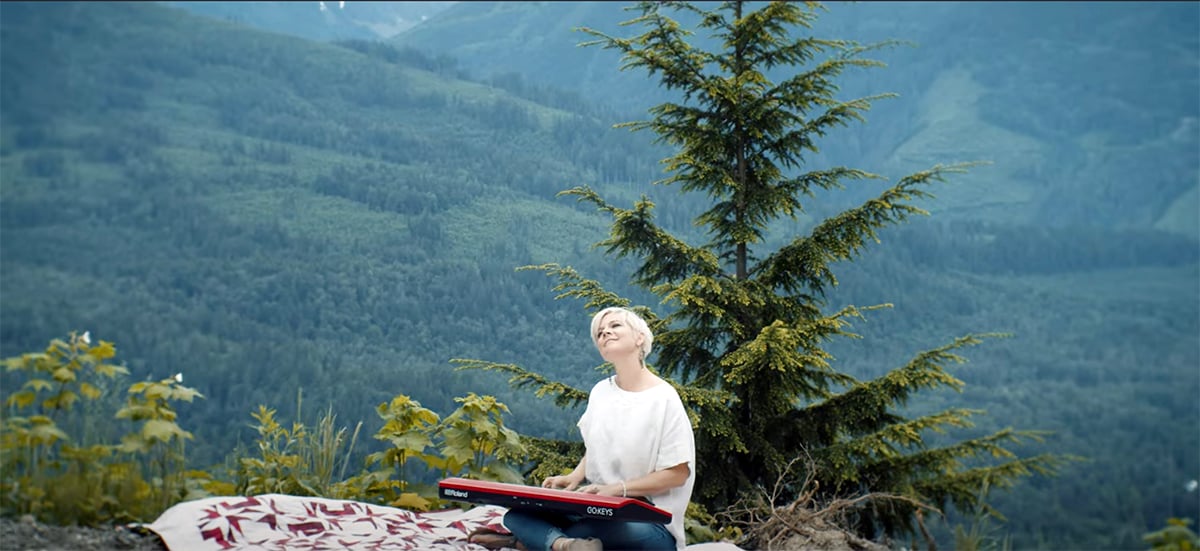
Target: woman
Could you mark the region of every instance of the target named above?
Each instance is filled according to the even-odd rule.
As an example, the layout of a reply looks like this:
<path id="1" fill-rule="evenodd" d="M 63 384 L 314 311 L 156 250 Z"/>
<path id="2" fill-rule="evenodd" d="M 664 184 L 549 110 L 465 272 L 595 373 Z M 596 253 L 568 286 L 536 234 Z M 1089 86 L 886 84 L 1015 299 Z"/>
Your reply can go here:
<path id="1" fill-rule="evenodd" d="M 695 478 L 695 448 L 691 426 L 678 394 L 671 385 L 646 369 L 645 360 L 651 350 L 653 337 L 646 322 L 633 311 L 612 306 L 597 313 L 591 321 L 591 336 L 602 357 L 615 368 L 615 373 L 592 387 L 586 409 L 578 423 L 587 451 L 571 474 L 548 477 L 541 486 L 610 496 L 643 497 L 673 515 L 670 525 L 584 518 L 530 510 L 509 510 L 503 522 L 523 546 L 531 550 L 662 550 L 681 549 L 685 546 L 684 519 Z"/>

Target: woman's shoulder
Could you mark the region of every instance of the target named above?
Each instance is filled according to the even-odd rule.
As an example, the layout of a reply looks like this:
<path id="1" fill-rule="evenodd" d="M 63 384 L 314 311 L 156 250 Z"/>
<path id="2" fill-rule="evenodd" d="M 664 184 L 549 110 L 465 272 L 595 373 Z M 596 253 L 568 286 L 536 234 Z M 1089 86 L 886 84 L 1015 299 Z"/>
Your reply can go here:
<path id="1" fill-rule="evenodd" d="M 679 394 L 675 386 L 672 382 L 665 379 L 660 376 L 654 375 L 657 380 L 657 384 L 652 387 L 652 389 L 661 393 L 679 398 Z"/>
<path id="2" fill-rule="evenodd" d="M 599 380 L 591 386 L 590 395 L 594 396 L 598 393 L 602 393 L 608 390 L 613 384 L 613 376 L 609 376 Z"/>

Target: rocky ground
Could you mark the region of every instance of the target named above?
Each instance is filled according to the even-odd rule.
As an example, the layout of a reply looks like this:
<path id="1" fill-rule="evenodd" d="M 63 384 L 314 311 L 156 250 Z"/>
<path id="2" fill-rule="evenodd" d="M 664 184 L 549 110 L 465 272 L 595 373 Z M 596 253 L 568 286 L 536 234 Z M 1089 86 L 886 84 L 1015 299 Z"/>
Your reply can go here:
<path id="1" fill-rule="evenodd" d="M 20 519 L 8 518 L 0 518 L 0 550 L 7 551 L 168 551 L 158 536 L 149 531 L 135 530 L 120 526 L 101 528 L 93 528 L 74 526 L 57 526 L 42 524 L 27 516 Z"/>

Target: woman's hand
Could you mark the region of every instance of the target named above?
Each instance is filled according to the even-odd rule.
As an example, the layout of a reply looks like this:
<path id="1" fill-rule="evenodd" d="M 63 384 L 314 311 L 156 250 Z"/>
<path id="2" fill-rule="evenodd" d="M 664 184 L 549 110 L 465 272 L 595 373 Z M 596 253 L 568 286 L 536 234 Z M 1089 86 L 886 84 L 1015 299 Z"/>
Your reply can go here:
<path id="1" fill-rule="evenodd" d="M 585 486 L 579 489 L 580 492 L 594 494 L 617 497 L 623 497 L 624 490 L 622 484 L 616 484 L 602 485 L 595 484 Z"/>
<path id="2" fill-rule="evenodd" d="M 546 488 L 570 490 L 575 490 L 579 485 L 582 480 L 576 479 L 569 475 L 562 476 L 552 476 L 545 479 L 542 484 L 542 487 Z"/>

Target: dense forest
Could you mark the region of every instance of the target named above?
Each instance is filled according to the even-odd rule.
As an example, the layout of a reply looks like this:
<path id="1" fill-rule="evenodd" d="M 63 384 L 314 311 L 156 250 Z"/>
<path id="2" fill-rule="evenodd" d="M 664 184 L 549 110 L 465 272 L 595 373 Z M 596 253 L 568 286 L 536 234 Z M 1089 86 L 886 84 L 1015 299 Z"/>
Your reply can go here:
<path id="1" fill-rule="evenodd" d="M 527 435 L 568 436 L 576 414 L 507 387 L 499 375 L 455 371 L 451 358 L 519 363 L 581 388 L 591 384 L 599 361 L 586 334 L 586 312 L 575 301 L 554 299 L 550 279 L 519 266 L 552 262 L 568 265 L 639 302 L 651 300 L 628 286 L 631 262 L 605 256 L 590 246 L 607 236 L 604 217 L 555 193 L 578 184 L 590 184 L 616 203 L 651 197 L 664 227 L 701 241 L 690 221 L 705 206 L 651 182 L 661 177 L 663 150 L 646 136 L 610 128 L 630 111 L 524 77 L 475 75 L 451 54 L 364 40 L 327 43 L 270 33 L 152 3 L 2 3 L 0 12 L 0 356 L 36 350 L 74 330 L 113 342 L 135 381 L 182 374 L 205 398 L 180 409 L 180 424 L 197 435 L 188 452 L 194 468 L 218 468 L 230 452 L 252 438 L 250 413 L 261 403 L 278 409 L 286 420 L 303 392 L 306 416 L 332 405 L 342 423 L 377 423 L 374 407 L 400 392 L 443 414 L 466 392 L 491 393 L 512 408 L 510 426 Z M 971 351 L 957 375 L 968 383 L 963 393 L 925 397 L 908 405 L 919 413 L 952 405 L 986 410 L 968 434 L 1012 426 L 1052 431 L 1044 443 L 1021 452 L 1053 451 L 1088 457 L 1056 478 L 1037 478 L 992 498 L 1015 548 L 1138 548 L 1141 535 L 1172 517 L 1200 518 L 1199 498 L 1184 485 L 1200 476 L 1200 419 L 1195 400 L 1200 382 L 1200 231 L 1163 217 L 1196 202 L 1197 106 L 1147 103 L 1185 125 L 1129 131 L 1089 173 L 1148 174 L 1145 186 L 1109 177 L 1105 190 L 1091 190 L 1095 178 L 1062 179 L 1070 164 L 1036 175 L 1041 199 L 1006 218 L 1002 207 L 971 217 L 971 180 L 932 190 L 954 206 L 886 232 L 860 258 L 835 267 L 840 284 L 828 297 L 830 305 L 891 303 L 854 328 L 864 339 L 831 343 L 840 370 L 863 379 L 883 373 L 903 358 L 965 332 L 1011 332 Z M 782 240 L 843 207 L 817 199 L 805 217 L 775 230 Z M 912 107 L 912 121 L 873 115 L 864 132 L 925 119 Z M 1196 97 L 1194 70 L 1164 88 Z M 1083 132 L 1070 126 L 1039 127 L 1026 118 L 1009 122 L 1049 134 Z M 906 152 L 935 159 L 941 151 L 916 140 Z M 865 169 L 898 170 L 885 156 L 867 157 Z M 858 143 L 828 153 L 886 148 Z M 1076 215 L 1054 221 L 1053 203 Z M 588 22 L 615 32 L 612 20 Z M 363 456 L 377 443 L 361 442 Z"/>
<path id="2" fill-rule="evenodd" d="M 883 71 L 848 71 L 839 81 L 840 97 L 850 99 L 890 93 L 898 96 L 875 102 L 864 124 L 833 130 L 810 159 L 816 163 L 867 167 L 893 178 L 932 163 L 985 159 L 995 164 L 942 191 L 931 205 L 941 216 L 1031 225 L 1128 227 L 1153 226 L 1194 236 L 1197 229 L 1196 196 L 1185 195 L 1196 185 L 1196 92 L 1200 84 L 1194 61 L 1200 42 L 1197 33 L 1198 6 L 1186 3 L 1031 4 L 992 2 L 836 2 L 825 4 L 812 35 L 864 44 L 889 43 L 869 55 L 889 66 Z M 646 109 L 673 96 L 637 71 L 620 71 L 621 61 L 614 50 L 575 47 L 586 38 L 577 29 L 584 26 L 619 34 L 629 14 L 622 4 L 576 2 L 529 5 L 505 2 L 460 2 L 423 24 L 389 39 L 393 44 L 456 58 L 464 72 L 477 78 L 518 74 L 529 83 L 560 88 L 618 110 L 626 120 L 644 118 Z M 871 196 L 873 189 L 851 190 L 841 196 L 852 202 Z M 713 40 L 703 31 L 693 36 L 697 43 Z"/>

